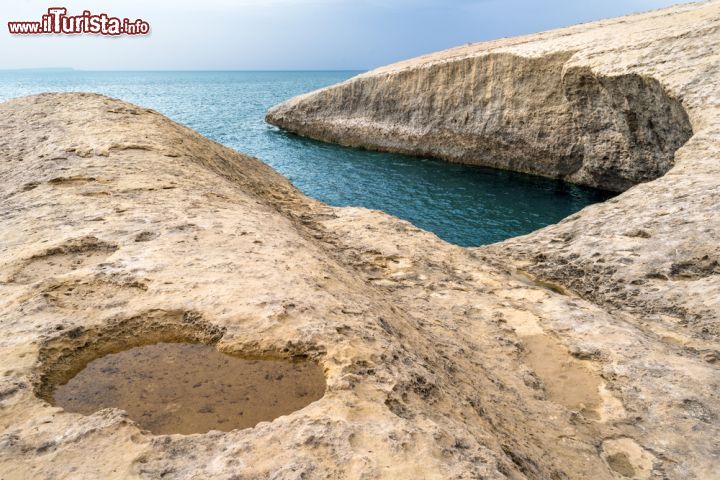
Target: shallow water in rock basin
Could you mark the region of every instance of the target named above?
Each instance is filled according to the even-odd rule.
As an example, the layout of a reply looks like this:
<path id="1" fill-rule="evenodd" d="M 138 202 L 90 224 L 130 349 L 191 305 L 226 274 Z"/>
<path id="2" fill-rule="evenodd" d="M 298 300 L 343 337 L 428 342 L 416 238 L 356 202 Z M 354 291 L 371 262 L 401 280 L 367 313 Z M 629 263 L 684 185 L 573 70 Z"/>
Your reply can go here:
<path id="1" fill-rule="evenodd" d="M 101 93 L 156 110 L 212 139 L 242 152 L 256 156 L 290 179 L 305 194 L 335 206 L 357 206 L 381 210 L 410 221 L 419 227 L 433 232 L 447 241 L 463 246 L 478 246 L 525 234 L 558 221 L 590 204 L 607 200 L 612 194 L 544 178 L 478 167 L 459 165 L 428 159 L 360 150 L 308 140 L 282 131 L 263 122 L 267 109 L 291 97 L 342 81 L 360 72 L 347 71 L 323 72 L 89 72 L 80 71 L 0 71 L 0 100 L 49 91 L 84 91 Z"/>
<path id="2" fill-rule="evenodd" d="M 146 429 L 156 434 L 181 434 L 202 433 L 212 430 L 226 431 L 252 427 L 262 421 L 269 421 L 302 408 L 323 396 L 325 389 L 325 379 L 321 368 L 313 362 L 299 362 L 245 359 L 221 353 L 212 346 L 180 343 L 161 343 L 134 348 L 102 357 L 91 362 L 66 384 L 57 387 L 53 396 L 53 402 L 67 411 L 85 414 L 91 414 L 103 408 L 114 407 L 127 411 L 130 418 Z"/>

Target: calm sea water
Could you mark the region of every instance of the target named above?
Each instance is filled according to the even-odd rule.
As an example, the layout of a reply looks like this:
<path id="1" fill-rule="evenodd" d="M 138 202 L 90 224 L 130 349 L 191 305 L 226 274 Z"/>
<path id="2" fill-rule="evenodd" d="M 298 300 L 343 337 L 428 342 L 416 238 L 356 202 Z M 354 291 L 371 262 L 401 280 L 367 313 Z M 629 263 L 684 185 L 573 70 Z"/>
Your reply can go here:
<path id="1" fill-rule="evenodd" d="M 46 91 L 85 91 L 101 93 L 154 109 L 218 142 L 261 159 L 287 177 L 301 190 L 308 195 L 335 206 L 359 206 L 382 210 L 409 221 L 453 243 L 464 246 L 477 246 L 524 234 L 558 221 L 590 204 L 608 199 L 611 194 L 543 178 L 477 167 L 456 165 L 434 160 L 345 148 L 301 138 L 264 123 L 264 115 L 268 108 L 290 97 L 350 78 L 358 72 L 150 72 L 9 71 L 0 73 L 0 101 Z"/>

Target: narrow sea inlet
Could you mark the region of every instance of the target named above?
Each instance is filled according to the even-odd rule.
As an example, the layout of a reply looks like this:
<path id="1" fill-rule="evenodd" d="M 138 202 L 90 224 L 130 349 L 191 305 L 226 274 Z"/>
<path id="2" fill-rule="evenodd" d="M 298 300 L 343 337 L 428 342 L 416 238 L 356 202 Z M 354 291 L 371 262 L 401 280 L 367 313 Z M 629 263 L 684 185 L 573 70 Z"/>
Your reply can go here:
<path id="1" fill-rule="evenodd" d="M 590 204 L 607 200 L 613 194 L 544 178 L 471 166 L 457 165 L 435 160 L 359 150 L 308 140 L 282 131 L 265 123 L 264 118 L 267 109 L 291 97 L 345 80 L 360 72 L 120 72 L 45 71 L 0 71 L 0 101 L 47 91 L 81 91 L 101 93 L 156 110 L 214 140 L 244 153 L 258 157 L 287 177 L 305 194 L 335 206 L 356 206 L 381 210 L 404 219 L 453 243 L 463 246 L 478 246 L 525 234 L 558 221 Z"/>

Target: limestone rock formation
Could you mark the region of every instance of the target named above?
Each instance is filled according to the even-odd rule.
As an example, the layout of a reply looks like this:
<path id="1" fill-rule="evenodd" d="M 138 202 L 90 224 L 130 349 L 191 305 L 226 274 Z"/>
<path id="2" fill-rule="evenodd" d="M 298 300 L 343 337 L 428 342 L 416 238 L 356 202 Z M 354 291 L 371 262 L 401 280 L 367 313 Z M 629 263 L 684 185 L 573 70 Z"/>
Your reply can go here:
<path id="1" fill-rule="evenodd" d="M 634 187 L 610 202 L 585 209 L 560 224 L 508 242 L 479 249 L 462 249 L 384 213 L 357 208 L 333 208 L 307 198 L 263 163 L 216 144 L 154 112 L 102 96 L 86 94 L 48 94 L 0 103 L 0 478 L 289 479 L 383 478 L 476 479 L 713 479 L 720 470 L 720 347 L 717 336 L 720 145 L 717 47 L 720 3 L 712 2 L 591 25 L 472 49 L 524 48 L 527 58 L 566 55 L 568 44 L 577 47 L 561 68 L 596 81 L 585 90 L 612 90 L 598 108 L 580 111 L 597 130 L 575 144 L 548 128 L 546 144 L 582 149 L 583 166 L 574 179 L 593 178 L 599 170 L 632 183 L 667 173 L 658 179 Z M 171 339 L 207 343 L 229 353 L 314 359 L 323 367 L 327 380 L 326 396 L 300 410 L 249 429 L 191 435 L 151 435 L 116 408 L 89 415 L 71 414 L 47 402 L 47 388 L 84 361 L 123 348 Z M 625 88 L 635 88 L 632 100 L 666 116 L 648 125 L 648 111 L 637 113 L 636 141 L 621 133 L 628 118 L 616 105 Z M 289 120 L 305 101 L 319 109 L 336 94 L 352 99 L 353 81 L 277 109 Z M 381 97 L 384 79 L 404 71 L 411 83 L 418 60 L 364 76 Z M 367 140 L 385 135 L 368 119 L 348 119 Z M 523 132 L 510 108 L 503 131 L 509 143 Z M 533 76 L 533 67 L 553 70 L 553 62 L 524 61 L 521 77 Z M 557 118 L 577 114 L 575 106 L 557 104 Z M 307 123 L 342 139 L 306 111 Z M 672 150 L 686 140 L 688 121 L 694 136 L 672 156 Z M 447 52 L 433 58 L 453 69 Z M 598 156 L 604 147 L 615 153 L 606 162 Z M 576 163 L 574 153 L 552 166 Z M 620 40 L 633 48 L 611 49 Z M 514 62 L 519 50 L 501 61 Z M 397 110 L 410 121 L 414 112 Z"/>
<path id="2" fill-rule="evenodd" d="M 567 181 L 617 191 L 664 175 L 674 164 L 674 152 L 687 141 L 701 121 L 696 114 L 690 119 L 686 110 L 709 107 L 704 103 L 717 75 L 718 28 L 720 7 L 714 1 L 568 28 L 540 34 L 464 46 L 375 69 L 345 82 L 289 100 L 267 112 L 267 121 L 283 128 L 312 138 L 372 149 L 441 158 L 448 161 L 489 166 L 559 178 Z"/>

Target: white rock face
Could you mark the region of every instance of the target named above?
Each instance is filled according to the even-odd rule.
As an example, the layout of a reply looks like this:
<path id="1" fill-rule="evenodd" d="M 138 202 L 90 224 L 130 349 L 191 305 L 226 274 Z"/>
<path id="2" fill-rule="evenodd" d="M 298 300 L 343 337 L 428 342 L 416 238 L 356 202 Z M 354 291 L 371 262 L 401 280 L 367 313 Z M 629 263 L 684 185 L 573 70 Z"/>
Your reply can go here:
<path id="1" fill-rule="evenodd" d="M 331 208 L 307 198 L 261 162 L 218 145 L 152 111 L 97 95 L 53 93 L 0 104 L 0 476 L 3 480 L 35 478 L 101 479 L 388 479 L 411 478 L 450 479 L 713 479 L 720 470 L 720 348 L 717 328 L 720 293 L 717 266 L 720 225 L 720 129 L 718 125 L 718 2 L 711 2 L 471 48 L 479 56 L 484 49 L 519 49 L 506 57 L 548 58 L 576 48 L 561 69 L 590 64 L 598 88 L 613 91 L 599 110 L 610 116 L 597 141 L 620 152 L 629 137 L 620 132 L 628 116 L 615 103 L 625 88 L 636 88 L 633 99 L 665 113 L 664 119 L 647 128 L 648 112 L 637 112 L 638 132 L 662 132 L 665 140 L 682 131 L 685 111 L 694 136 L 675 153 L 669 173 L 535 234 L 480 249 L 458 248 L 387 214 L 356 208 Z M 249 429 L 193 435 L 152 435 L 115 408 L 84 416 L 48 404 L 52 384 L 63 381 L 77 364 L 121 348 L 170 339 L 208 343 L 227 353 L 310 358 L 322 365 L 328 382 L 325 396 L 305 408 Z M 460 49 L 367 74 L 390 77 L 469 55 Z M 642 137 L 640 153 L 628 150 L 619 179 L 639 171 L 630 163 L 662 158 L 658 141 Z M 528 60 L 526 73 L 558 66 Z M 592 134 L 580 144 L 592 151 Z M 667 168 L 658 161 L 654 177 Z"/>
<path id="2" fill-rule="evenodd" d="M 292 99 L 268 111 L 267 121 L 305 136 L 365 148 L 441 158 L 448 161 L 489 166 L 559 178 L 581 184 L 617 191 L 663 176 L 674 164 L 674 152 L 691 137 L 694 128 L 686 110 L 701 101 L 716 74 L 718 5 L 711 2 L 585 25 L 536 35 L 460 47 L 373 70 L 338 85 Z"/>

